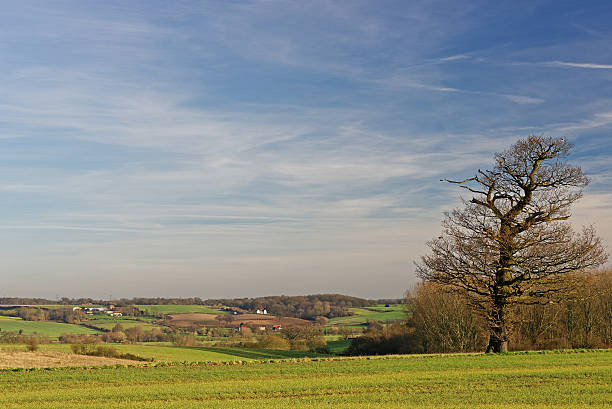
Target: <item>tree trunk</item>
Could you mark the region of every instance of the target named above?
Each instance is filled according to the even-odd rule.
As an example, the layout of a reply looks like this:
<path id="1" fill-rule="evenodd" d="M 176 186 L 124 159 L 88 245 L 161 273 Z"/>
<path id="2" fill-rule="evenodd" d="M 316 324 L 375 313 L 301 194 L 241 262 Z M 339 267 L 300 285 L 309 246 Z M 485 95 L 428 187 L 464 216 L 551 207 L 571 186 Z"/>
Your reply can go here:
<path id="1" fill-rule="evenodd" d="M 491 328 L 489 343 L 486 350 L 487 353 L 494 352 L 492 353 L 508 352 L 508 340 L 507 338 L 508 334 L 505 314 L 506 310 L 506 305 L 504 297 L 495 297 L 493 306 Z"/>
<path id="2" fill-rule="evenodd" d="M 486 353 L 491 353 L 491 352 L 495 353 L 508 352 L 508 343 L 507 339 L 502 339 L 496 334 L 491 333 L 488 346 L 487 345 Z"/>
<path id="3" fill-rule="evenodd" d="M 487 352 L 499 353 L 508 351 L 508 335 L 506 319 L 507 298 L 511 291 L 509 287 L 509 283 L 512 279 L 511 268 L 513 263 L 514 241 L 515 234 L 505 221 L 501 221 L 500 236 L 503 240 L 500 246 L 499 266 L 496 272 L 495 283 L 492 300 L 491 328 L 489 344 L 487 348 Z"/>

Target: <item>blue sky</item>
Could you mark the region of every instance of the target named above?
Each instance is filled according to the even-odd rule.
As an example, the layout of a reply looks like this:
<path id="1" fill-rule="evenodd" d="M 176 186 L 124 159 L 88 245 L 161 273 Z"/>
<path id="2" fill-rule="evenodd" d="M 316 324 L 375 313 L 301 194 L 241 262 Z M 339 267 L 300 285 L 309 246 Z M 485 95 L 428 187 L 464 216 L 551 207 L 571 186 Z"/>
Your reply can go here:
<path id="1" fill-rule="evenodd" d="M 514 1 L 501 6 L 488 1 L 126 1 L 7 1 L 0 6 L 0 236 L 2 296 L 179 296 L 224 297 L 335 292 L 367 297 L 401 297 L 414 280 L 413 261 L 426 251 L 425 242 L 438 233 L 443 212 L 460 204 L 458 189 L 439 182 L 442 177 L 469 177 L 476 169 L 490 166 L 493 152 L 504 150 L 518 138 L 532 133 L 566 137 L 576 144 L 571 160 L 582 167 L 593 180 L 573 214 L 576 225 L 594 224 L 607 243 L 612 243 L 612 138 L 612 8 L 608 1 Z"/>

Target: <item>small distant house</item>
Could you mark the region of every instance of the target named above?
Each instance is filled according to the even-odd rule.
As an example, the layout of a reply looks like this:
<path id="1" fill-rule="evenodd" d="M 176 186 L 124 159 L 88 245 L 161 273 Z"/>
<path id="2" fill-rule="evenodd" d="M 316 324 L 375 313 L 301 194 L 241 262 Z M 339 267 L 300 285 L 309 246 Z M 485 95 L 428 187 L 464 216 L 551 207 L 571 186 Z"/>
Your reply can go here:
<path id="1" fill-rule="evenodd" d="M 273 325 L 272 328 L 273 331 L 277 331 L 282 330 L 282 329 L 281 325 Z"/>
<path id="2" fill-rule="evenodd" d="M 268 314 L 267 310 L 265 308 L 263 311 L 263 314 Z"/>
<path id="3" fill-rule="evenodd" d="M 106 311 L 106 315 L 107 314 L 113 317 L 119 317 L 123 315 L 120 311 L 114 311 L 108 310 L 110 311 Z"/>
<path id="4" fill-rule="evenodd" d="M 78 306 L 74 306 L 76 307 L 73 307 L 72 311 L 73 309 L 73 311 L 82 310 L 82 308 Z"/>
<path id="5" fill-rule="evenodd" d="M 106 311 L 106 308 L 104 307 L 87 307 L 84 309 L 86 313 L 91 315 L 92 314 L 95 312 L 102 312 Z"/>
<path id="6" fill-rule="evenodd" d="M 259 309 L 257 309 L 256 312 L 256 314 L 262 314 L 262 311 Z"/>

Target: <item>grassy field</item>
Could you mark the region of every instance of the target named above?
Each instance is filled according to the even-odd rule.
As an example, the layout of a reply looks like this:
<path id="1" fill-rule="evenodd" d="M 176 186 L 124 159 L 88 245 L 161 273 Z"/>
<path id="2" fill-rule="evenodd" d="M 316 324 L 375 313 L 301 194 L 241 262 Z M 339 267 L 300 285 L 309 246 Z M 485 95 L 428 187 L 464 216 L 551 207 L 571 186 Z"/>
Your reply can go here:
<path id="1" fill-rule="evenodd" d="M 327 341 L 327 345 L 330 351 L 334 354 L 340 354 L 344 352 L 349 346 L 351 342 L 350 339 L 342 340 L 344 339 L 339 339 L 331 341 Z"/>
<path id="2" fill-rule="evenodd" d="M 390 321 L 400 321 L 405 319 L 404 305 L 391 305 L 387 308 L 382 305 L 362 308 L 349 308 L 349 311 L 356 315 L 334 318 L 330 319 L 328 325 L 365 326 L 368 320 L 372 320 L 385 322 Z"/>
<path id="3" fill-rule="evenodd" d="M 202 305 L 137 305 L 135 306 L 141 310 L 146 310 L 152 314 L 173 314 L 194 313 L 217 314 L 226 314 L 227 312 L 220 309 Z"/>
<path id="4" fill-rule="evenodd" d="M 364 359 L 323 359 L 225 365 L 204 364 L 133 368 L 129 367 L 24 371 L 0 371 L 0 407 L 5 408 L 155 408 L 301 408 L 595 408 L 612 407 L 612 350 L 599 352 L 489 355 L 444 355 L 391 357 Z"/>
<path id="5" fill-rule="evenodd" d="M 41 334 L 46 335 L 52 338 L 56 338 L 65 333 L 76 334 L 95 334 L 100 332 L 95 330 L 78 325 L 63 323 L 48 321 L 32 321 L 14 320 L 2 319 L 0 322 L 0 328 L 3 332 L 23 330 L 23 334 L 31 334 L 35 332 Z"/>

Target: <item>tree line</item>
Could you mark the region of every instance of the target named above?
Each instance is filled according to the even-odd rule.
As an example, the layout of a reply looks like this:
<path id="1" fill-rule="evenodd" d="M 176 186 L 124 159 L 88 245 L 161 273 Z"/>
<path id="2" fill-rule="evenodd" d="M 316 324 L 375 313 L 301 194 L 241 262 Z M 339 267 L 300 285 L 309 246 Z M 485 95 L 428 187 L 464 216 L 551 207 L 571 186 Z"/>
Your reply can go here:
<path id="1" fill-rule="evenodd" d="M 274 296 L 250 298 L 206 300 L 210 305 L 218 304 L 238 308 L 249 311 L 261 310 L 265 309 L 270 313 L 279 316 L 300 318 L 310 320 L 320 316 L 331 318 L 350 315 L 349 308 L 360 307 L 364 307 L 376 305 L 378 301 L 337 294 L 315 294 L 317 295 L 297 296 Z"/>
<path id="2" fill-rule="evenodd" d="M 40 298 L 26 298 L 10 297 L 0 298 L 0 304 L 7 305 L 28 305 L 32 306 L 41 305 L 101 305 L 112 304 L 120 308 L 123 315 L 138 316 L 138 312 L 134 305 L 215 305 L 233 307 L 248 311 L 253 311 L 266 309 L 268 313 L 280 316 L 300 318 L 310 320 L 320 317 L 332 318 L 350 315 L 348 308 L 373 306 L 379 303 L 397 302 L 397 299 L 387 300 L 371 300 L 338 294 L 316 294 L 303 296 L 271 296 L 251 298 L 211 299 L 204 300 L 198 297 L 182 298 L 140 297 L 115 299 L 111 301 L 88 298 L 70 298 L 64 297 L 59 300 L 51 300 Z M 50 313 L 38 309 L 23 315 L 31 318 L 22 318 L 36 321 L 38 316 L 43 316 Z M 0 309 L 9 309 L 14 307 L 0 307 Z"/>
<path id="3" fill-rule="evenodd" d="M 362 337 L 354 338 L 346 354 L 357 355 L 407 353 L 438 353 L 483 351 L 489 342 L 489 324 L 479 311 L 470 305 L 469 297 L 457 291 L 452 287 L 432 282 L 427 282 L 419 285 L 407 298 L 408 314 L 405 322 L 380 328 L 369 329 Z M 507 327 L 510 350 L 530 350 L 576 348 L 612 348 L 612 270 L 566 276 L 566 281 L 575 287 L 565 298 L 549 303 L 517 306 L 508 317 Z"/>

